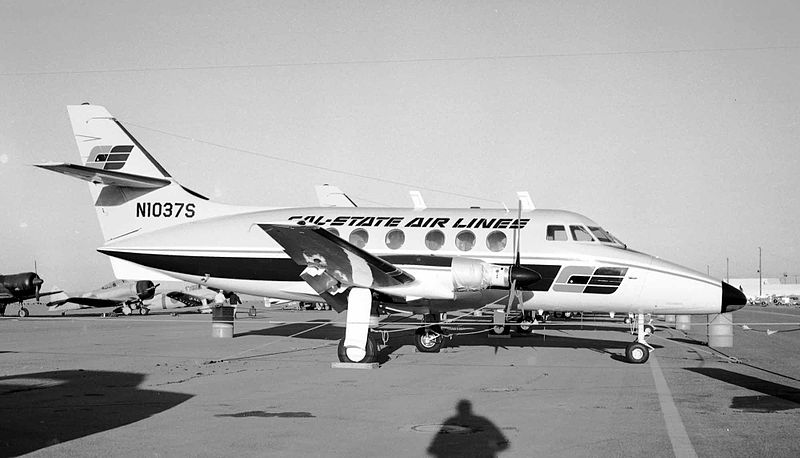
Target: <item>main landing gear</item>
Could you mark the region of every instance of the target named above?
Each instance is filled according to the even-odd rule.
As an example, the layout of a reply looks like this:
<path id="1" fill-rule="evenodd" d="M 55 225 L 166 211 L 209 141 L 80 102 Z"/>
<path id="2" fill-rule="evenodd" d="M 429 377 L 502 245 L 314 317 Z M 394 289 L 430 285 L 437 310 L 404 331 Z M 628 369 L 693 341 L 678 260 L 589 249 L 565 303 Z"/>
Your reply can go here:
<path id="1" fill-rule="evenodd" d="M 643 364 L 649 359 L 649 355 L 653 348 L 645 341 L 645 337 L 651 334 L 650 330 L 646 328 L 644 321 L 644 314 L 640 313 L 636 315 L 637 325 L 637 339 L 626 346 L 626 360 L 631 363 L 636 364 Z"/>
<path id="2" fill-rule="evenodd" d="M 338 350 L 338 358 L 340 362 L 349 363 L 372 363 L 377 362 L 378 354 L 378 345 L 376 337 L 370 332 L 367 337 L 365 348 L 362 352 L 359 348 L 345 348 L 345 338 L 343 338 L 339 341 Z"/>
<path id="3" fill-rule="evenodd" d="M 445 337 L 439 325 L 420 328 L 415 331 L 414 343 L 417 350 L 424 353 L 436 353 L 440 351 L 443 345 Z"/>

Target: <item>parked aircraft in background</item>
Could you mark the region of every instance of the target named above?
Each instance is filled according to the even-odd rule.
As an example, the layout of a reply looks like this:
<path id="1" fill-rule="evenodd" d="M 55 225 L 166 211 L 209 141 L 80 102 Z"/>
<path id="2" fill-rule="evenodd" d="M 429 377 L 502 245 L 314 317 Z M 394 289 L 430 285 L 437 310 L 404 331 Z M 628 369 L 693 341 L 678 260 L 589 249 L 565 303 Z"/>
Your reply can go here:
<path id="1" fill-rule="evenodd" d="M 707 275 L 630 249 L 584 215 L 562 210 L 520 209 L 516 212 L 501 209 L 369 208 L 360 207 L 272 208 L 239 207 L 214 202 L 180 185 L 105 108 L 86 104 L 68 108 L 82 164 L 50 163 L 37 166 L 88 181 L 105 242 L 99 251 L 110 256 L 117 278 L 177 279 L 260 296 L 313 302 L 324 300 L 339 312 L 347 310 L 345 334 L 338 347 L 340 361 L 373 362 L 377 355 L 377 342 L 370 334 L 370 317 L 385 309 L 422 314 L 425 325 L 417 330 L 415 342 L 420 351 L 437 352 L 444 341 L 438 322 L 449 311 L 495 305 L 494 330 L 506 333 L 510 314 L 516 314 L 520 330 L 529 330 L 537 310 L 636 313 L 638 337 L 625 348 L 628 362 L 645 363 L 652 348 L 645 340 L 644 314 L 705 314 L 727 312 L 741 308 L 747 300 L 739 290 Z"/>
<path id="2" fill-rule="evenodd" d="M 36 299 L 37 302 L 42 297 L 59 293 L 62 291 L 41 292 L 41 287 L 44 281 L 36 272 L 25 272 L 17 274 L 0 275 L 0 316 L 4 316 L 7 304 L 20 303 L 20 308 L 18 314 L 21 317 L 27 317 L 29 313 L 28 309 L 23 306 L 22 302 L 29 299 Z"/>
<path id="3" fill-rule="evenodd" d="M 148 280 L 131 281 L 127 280 L 115 280 L 97 289 L 74 296 L 69 296 L 65 294 L 48 303 L 49 310 L 62 312 L 87 308 L 115 307 L 114 312 L 129 315 L 134 312 L 146 314 L 147 308 L 143 306 L 145 300 L 149 300 L 154 298 L 157 285 Z"/>
<path id="4" fill-rule="evenodd" d="M 192 284 L 168 285 L 155 284 L 149 280 L 115 280 L 98 289 L 74 296 L 68 296 L 64 294 L 58 299 L 48 303 L 49 310 L 64 313 L 68 311 L 81 309 L 114 307 L 113 312 L 128 315 L 135 313 L 146 315 L 153 310 L 169 310 L 190 307 L 209 307 L 218 291 Z M 225 296 L 232 304 L 239 300 L 235 293 L 225 292 Z"/>

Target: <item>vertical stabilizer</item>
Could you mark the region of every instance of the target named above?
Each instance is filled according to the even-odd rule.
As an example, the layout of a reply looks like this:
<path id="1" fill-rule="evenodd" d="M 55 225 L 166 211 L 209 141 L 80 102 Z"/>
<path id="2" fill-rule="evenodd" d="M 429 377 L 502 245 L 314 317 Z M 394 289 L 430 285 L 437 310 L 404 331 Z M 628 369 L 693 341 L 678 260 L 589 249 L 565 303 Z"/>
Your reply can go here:
<path id="1" fill-rule="evenodd" d="M 103 170 L 114 171 L 155 178 L 170 178 L 170 175 L 118 121 L 114 119 L 105 107 L 94 105 L 85 104 L 67 107 L 76 141 L 83 165 Z"/>
<path id="2" fill-rule="evenodd" d="M 105 242 L 109 242 L 123 239 L 147 232 L 204 219 L 258 210 L 259 208 L 236 206 L 217 203 L 180 185 L 132 135 L 102 106 L 85 104 L 67 107 L 81 159 L 81 164 L 49 163 L 36 166 L 89 182 L 90 190 Z"/>

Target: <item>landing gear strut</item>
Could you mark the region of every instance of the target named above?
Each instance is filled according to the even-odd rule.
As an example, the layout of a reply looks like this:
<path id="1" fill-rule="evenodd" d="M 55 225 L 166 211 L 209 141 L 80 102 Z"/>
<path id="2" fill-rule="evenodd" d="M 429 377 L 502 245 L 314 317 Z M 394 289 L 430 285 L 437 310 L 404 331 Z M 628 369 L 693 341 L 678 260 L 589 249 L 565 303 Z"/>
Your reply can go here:
<path id="1" fill-rule="evenodd" d="M 636 315 L 637 325 L 637 339 L 626 346 L 626 358 L 628 362 L 635 364 L 643 364 L 649 359 L 649 355 L 653 348 L 645 341 L 645 337 L 650 334 L 645 329 L 644 318 L 644 314 L 640 313 Z"/>

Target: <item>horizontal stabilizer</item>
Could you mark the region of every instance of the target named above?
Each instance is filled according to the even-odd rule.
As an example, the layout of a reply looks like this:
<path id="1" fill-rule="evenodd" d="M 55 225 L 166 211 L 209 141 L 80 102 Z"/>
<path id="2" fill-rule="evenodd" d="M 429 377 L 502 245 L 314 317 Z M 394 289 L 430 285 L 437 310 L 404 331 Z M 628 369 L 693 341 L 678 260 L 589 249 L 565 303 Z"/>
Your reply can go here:
<path id="1" fill-rule="evenodd" d="M 66 163 L 47 163 L 43 164 L 34 164 L 37 167 L 59 173 L 93 183 L 133 188 L 154 189 L 160 188 L 168 185 L 172 182 L 168 179 L 151 177 L 115 171 L 99 169 L 98 168 Z"/>

